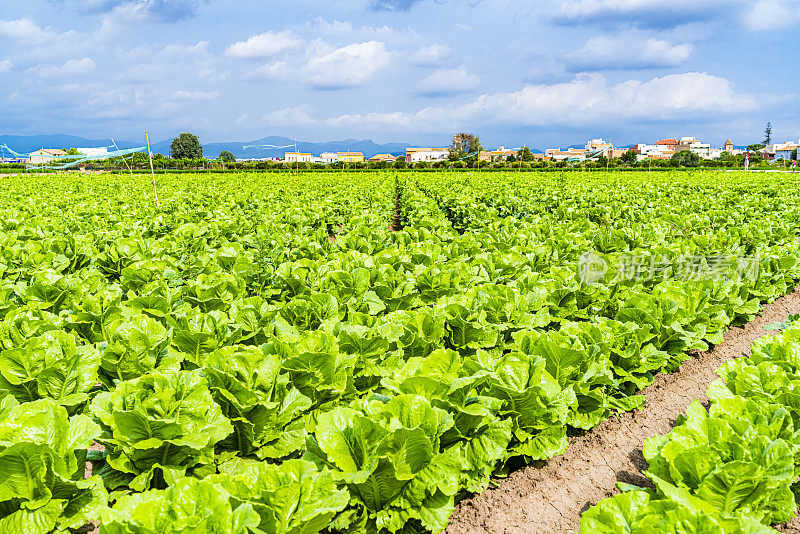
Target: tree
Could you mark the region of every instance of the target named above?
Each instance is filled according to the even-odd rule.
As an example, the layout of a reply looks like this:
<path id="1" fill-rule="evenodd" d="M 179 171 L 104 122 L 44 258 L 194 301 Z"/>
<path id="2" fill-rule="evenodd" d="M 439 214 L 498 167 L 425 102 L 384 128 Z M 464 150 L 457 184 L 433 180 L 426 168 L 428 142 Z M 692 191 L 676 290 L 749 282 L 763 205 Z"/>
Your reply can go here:
<path id="1" fill-rule="evenodd" d="M 229 151 L 225 150 L 224 150 L 219 153 L 218 159 L 222 160 L 224 162 L 235 162 L 236 160 L 235 156 Z"/>
<path id="2" fill-rule="evenodd" d="M 623 153 L 620 159 L 621 159 L 623 163 L 631 165 L 637 162 L 637 154 L 634 149 L 630 149 Z"/>
<path id="3" fill-rule="evenodd" d="M 675 162 L 680 166 L 689 167 L 696 167 L 700 166 L 700 156 L 692 151 L 684 150 L 673 155 L 671 159 Z"/>
<path id="4" fill-rule="evenodd" d="M 771 122 L 768 122 L 765 128 L 765 136 L 764 145 L 768 145 L 771 144 L 772 127 Z"/>
<path id="5" fill-rule="evenodd" d="M 791 160 L 796 161 L 798 160 L 798 150 L 796 147 L 791 153 Z"/>
<path id="6" fill-rule="evenodd" d="M 203 157 L 203 150 L 201 145 L 200 145 L 198 137 L 193 134 L 184 132 L 172 141 L 170 149 L 170 157 L 174 159 L 194 159 Z"/>
<path id="7" fill-rule="evenodd" d="M 528 147 L 523 147 L 522 149 L 518 151 L 518 155 L 524 163 L 525 162 L 532 161 L 535 159 L 532 153 Z"/>
<path id="8" fill-rule="evenodd" d="M 449 152 L 449 159 L 452 161 L 459 161 L 470 156 L 474 156 L 476 157 L 483 148 L 481 145 L 480 138 L 472 134 L 463 132 L 455 135 Z"/>
<path id="9" fill-rule="evenodd" d="M 758 152 L 765 148 L 765 144 L 752 144 L 747 146 L 747 151 L 750 152 Z"/>

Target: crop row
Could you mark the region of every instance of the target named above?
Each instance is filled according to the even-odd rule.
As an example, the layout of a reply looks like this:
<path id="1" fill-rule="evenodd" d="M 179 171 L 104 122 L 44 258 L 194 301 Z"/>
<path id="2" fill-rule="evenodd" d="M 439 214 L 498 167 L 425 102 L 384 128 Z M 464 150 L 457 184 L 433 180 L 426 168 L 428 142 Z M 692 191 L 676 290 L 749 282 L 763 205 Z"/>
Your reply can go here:
<path id="1" fill-rule="evenodd" d="M 797 400 L 800 389 L 800 330 L 795 325 L 780 335 L 754 342 L 751 357 L 729 361 L 716 372 L 722 378 L 709 386 L 710 407 L 706 409 L 696 400 L 668 434 L 647 439 L 643 449 L 649 468 L 645 473 L 653 483 L 653 489 L 620 484 L 624 493 L 602 501 L 583 514 L 581 521 L 581 532 L 603 534 L 656 532 L 765 533 L 776 532 L 767 526 L 788 521 L 796 515 L 798 506 L 796 500 L 800 470 L 800 405 Z"/>

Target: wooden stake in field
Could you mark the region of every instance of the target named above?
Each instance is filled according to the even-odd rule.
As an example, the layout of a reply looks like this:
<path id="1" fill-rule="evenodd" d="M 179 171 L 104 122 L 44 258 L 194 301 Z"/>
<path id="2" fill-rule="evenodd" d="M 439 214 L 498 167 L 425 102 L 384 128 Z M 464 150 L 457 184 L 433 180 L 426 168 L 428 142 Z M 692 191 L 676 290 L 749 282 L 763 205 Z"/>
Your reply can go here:
<path id="1" fill-rule="evenodd" d="M 122 159 L 129 171 L 131 177 L 133 177 L 131 168 L 124 156 L 122 156 Z M 112 137 L 111 141 L 117 151 L 119 151 L 119 149 Z"/>
<path id="2" fill-rule="evenodd" d="M 153 159 L 152 154 L 149 143 L 149 137 L 147 131 L 145 131 L 147 147 L 148 151 L 150 167 L 151 171 L 152 182 L 154 191 L 154 196 L 157 209 L 160 208 L 157 192 L 156 184 L 153 166 Z"/>

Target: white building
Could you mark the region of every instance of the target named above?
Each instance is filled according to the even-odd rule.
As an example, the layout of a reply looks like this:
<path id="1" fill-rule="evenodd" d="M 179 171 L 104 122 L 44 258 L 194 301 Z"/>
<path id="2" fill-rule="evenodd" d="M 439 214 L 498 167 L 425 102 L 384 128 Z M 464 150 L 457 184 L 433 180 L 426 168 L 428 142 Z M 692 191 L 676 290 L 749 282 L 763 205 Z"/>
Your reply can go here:
<path id="1" fill-rule="evenodd" d="M 291 153 L 285 153 L 284 160 L 285 162 L 298 163 L 308 163 L 312 162 L 313 157 L 311 153 L 289 152 Z"/>
<path id="2" fill-rule="evenodd" d="M 544 153 L 544 157 L 553 161 L 563 161 L 567 160 L 580 161 L 586 161 L 587 150 L 583 149 L 567 148 L 566 150 L 562 150 L 559 148 L 547 148 Z"/>
<path id="3" fill-rule="evenodd" d="M 54 160 L 63 158 L 68 155 L 65 151 L 58 149 L 40 149 L 29 154 L 28 162 L 31 164 L 43 164 L 48 163 Z"/>
<path id="4" fill-rule="evenodd" d="M 79 152 L 79 154 L 91 157 L 95 157 L 104 156 L 108 155 L 108 147 L 101 147 L 99 148 L 79 148 L 75 149 Z"/>
<path id="5" fill-rule="evenodd" d="M 597 139 L 592 139 L 586 143 L 585 148 L 586 152 L 596 152 L 602 150 L 606 150 L 613 149 L 613 144 L 609 142 L 605 142 L 601 137 Z"/>
<path id="6" fill-rule="evenodd" d="M 406 148 L 406 155 L 405 160 L 407 163 L 422 162 L 442 161 L 448 159 L 450 153 L 449 148 Z"/>
<path id="7" fill-rule="evenodd" d="M 333 163 L 338 161 L 338 154 L 330 152 L 323 152 L 319 158 L 319 163 L 328 164 Z"/>
<path id="8" fill-rule="evenodd" d="M 797 150 L 800 145 L 800 139 L 796 143 L 789 141 L 782 143 L 775 143 L 766 146 L 764 150 L 768 155 L 774 159 L 790 160 L 794 151 Z"/>
<path id="9" fill-rule="evenodd" d="M 711 152 L 711 148 L 710 144 L 704 143 L 693 137 L 682 137 L 678 142 L 675 151 L 677 153 L 683 151 L 689 151 L 696 154 L 704 159 L 712 159 Z"/>
<path id="10" fill-rule="evenodd" d="M 800 150 L 800 140 L 797 145 L 784 147 L 783 149 L 776 151 L 775 155 L 775 159 L 791 160 L 793 155 L 795 155 L 796 151 Z"/>
<path id="11" fill-rule="evenodd" d="M 646 144 L 638 144 L 634 146 L 634 148 L 638 155 L 642 157 L 642 159 L 646 158 L 663 156 L 666 152 L 670 151 L 662 145 Z"/>

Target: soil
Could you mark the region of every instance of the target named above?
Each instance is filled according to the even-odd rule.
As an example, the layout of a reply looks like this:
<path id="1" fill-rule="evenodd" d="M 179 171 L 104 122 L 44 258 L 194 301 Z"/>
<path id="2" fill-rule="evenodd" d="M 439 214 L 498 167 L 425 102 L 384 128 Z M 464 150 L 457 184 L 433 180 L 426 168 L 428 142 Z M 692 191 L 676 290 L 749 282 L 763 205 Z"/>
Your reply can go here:
<path id="1" fill-rule="evenodd" d="M 513 473 L 496 487 L 459 502 L 445 534 L 541 534 L 574 532 L 578 530 L 581 513 L 600 500 L 616 494 L 615 485 L 618 481 L 644 486 L 650 483 L 642 473 L 648 467 L 642 453 L 642 444 L 648 437 L 669 432 L 678 416 L 696 399 L 707 402 L 706 392 L 709 384 L 718 378 L 714 371 L 727 360 L 749 355 L 751 345 L 756 339 L 773 333 L 761 327 L 786 320 L 788 315 L 800 312 L 800 288 L 766 306 L 755 320 L 741 327 L 731 328 L 726 332 L 722 343 L 686 362 L 676 374 L 658 374 L 653 384 L 643 390 L 648 400 L 641 410 L 612 417 L 594 429 L 578 437 L 571 438 L 566 453 L 541 464 L 537 467 L 531 466 Z M 800 520 L 796 519 L 778 528 L 783 533 L 800 534 Z"/>
<path id="2" fill-rule="evenodd" d="M 99 534 L 100 521 L 91 521 L 82 527 L 73 530 L 73 534 Z M 85 464 L 85 478 L 90 478 L 92 475 L 92 463 L 87 461 Z M 104 451 L 105 447 L 98 443 L 94 442 L 88 449 L 90 451 Z"/>
<path id="3" fill-rule="evenodd" d="M 778 531 L 785 534 L 800 534 L 800 516 L 796 516 L 795 518 L 788 522 L 781 525 L 775 526 Z"/>
<path id="4" fill-rule="evenodd" d="M 90 478 L 92 475 L 92 463 L 88 461 L 85 464 L 85 478 Z M 104 451 L 105 447 L 98 443 L 94 442 L 88 449 L 90 451 Z"/>

